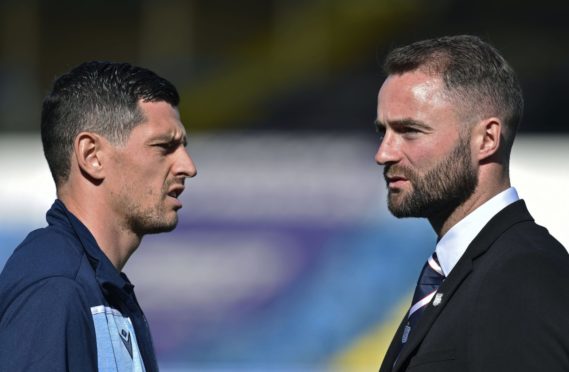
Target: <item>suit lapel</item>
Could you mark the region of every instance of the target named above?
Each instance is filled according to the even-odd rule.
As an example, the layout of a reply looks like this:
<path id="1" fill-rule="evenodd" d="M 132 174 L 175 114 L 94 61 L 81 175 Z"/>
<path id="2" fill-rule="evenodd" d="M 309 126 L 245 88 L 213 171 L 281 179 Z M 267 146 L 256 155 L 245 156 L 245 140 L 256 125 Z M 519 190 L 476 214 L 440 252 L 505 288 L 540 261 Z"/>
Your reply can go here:
<path id="1" fill-rule="evenodd" d="M 435 307 L 432 302 L 426 307 L 414 330 L 412 332 L 407 342 L 403 347 L 393 368 L 393 372 L 399 371 L 402 366 L 406 365 L 408 360 L 423 340 L 437 318 L 441 312 L 465 279 L 473 269 L 473 261 L 487 251 L 495 240 L 508 229 L 512 226 L 520 222 L 529 221 L 534 221 L 529 213 L 523 200 L 520 200 L 506 207 L 490 220 L 471 243 L 448 277 L 443 283 L 437 293 L 440 297 L 440 302 Z M 401 332 L 401 325 L 400 327 L 393 342 L 400 342 Z M 402 322 L 405 323 L 406 319 Z"/>
<path id="2" fill-rule="evenodd" d="M 472 260 L 461 260 L 462 262 L 455 267 L 451 276 L 446 279 L 438 290 L 437 295 L 441 301 L 434 306 L 432 301 L 424 310 L 415 328 L 411 333 L 407 342 L 403 347 L 396 363 L 393 368 L 393 372 L 398 371 L 401 366 L 406 364 L 407 360 L 413 353 L 420 344 L 444 307 L 466 277 L 468 276 L 472 269 Z"/>
<path id="3" fill-rule="evenodd" d="M 392 372 L 395 363 L 400 352 L 400 346 L 404 328 L 407 322 L 407 316 L 405 315 L 397 330 L 385 355 L 380 368 L 379 372 Z"/>

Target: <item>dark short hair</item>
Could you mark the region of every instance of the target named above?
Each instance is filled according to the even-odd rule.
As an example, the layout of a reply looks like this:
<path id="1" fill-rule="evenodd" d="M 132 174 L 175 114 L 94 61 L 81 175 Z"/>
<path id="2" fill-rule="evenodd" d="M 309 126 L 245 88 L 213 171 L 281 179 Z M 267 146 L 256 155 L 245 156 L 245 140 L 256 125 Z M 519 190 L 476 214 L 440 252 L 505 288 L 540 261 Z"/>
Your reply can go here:
<path id="1" fill-rule="evenodd" d="M 523 109 L 523 100 L 522 91 L 515 72 L 496 49 L 476 36 L 466 35 L 441 37 L 417 42 L 393 50 L 387 57 L 384 64 L 384 71 L 389 75 L 401 74 L 420 69 L 429 74 L 441 77 L 448 91 L 450 97 L 461 105 L 461 113 L 469 115 L 477 115 L 480 119 L 495 116 L 503 121 L 505 128 L 503 134 L 505 141 L 505 150 L 509 153 L 518 127 L 521 120 Z"/>
<path id="2" fill-rule="evenodd" d="M 176 108 L 180 102 L 177 90 L 170 82 L 147 69 L 122 63 L 91 61 L 83 63 L 57 79 L 51 91 L 43 101 L 41 120 L 41 134 L 44 153 L 56 185 L 60 184 L 68 179 L 70 170 L 70 162 L 74 141 L 77 135 L 84 131 L 97 133 L 116 145 L 125 143 L 133 128 L 145 120 L 144 116 L 138 104 L 140 100 L 147 102 L 155 102 L 164 101 Z"/>

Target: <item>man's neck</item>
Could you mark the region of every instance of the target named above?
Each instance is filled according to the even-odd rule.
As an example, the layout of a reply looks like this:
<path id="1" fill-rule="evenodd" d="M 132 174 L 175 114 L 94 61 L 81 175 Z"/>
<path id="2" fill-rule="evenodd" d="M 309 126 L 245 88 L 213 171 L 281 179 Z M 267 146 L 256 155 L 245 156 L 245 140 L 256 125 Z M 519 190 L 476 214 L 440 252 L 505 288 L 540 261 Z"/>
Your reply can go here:
<path id="1" fill-rule="evenodd" d="M 483 187 L 479 185 L 470 197 L 457 207 L 452 210 L 428 218 L 430 223 L 439 239 L 443 236 L 455 225 L 464 218 L 493 197 L 510 187 L 509 181 L 493 187 Z"/>
<path id="2" fill-rule="evenodd" d="M 82 222 L 94 237 L 99 247 L 118 271 L 121 271 L 131 255 L 138 247 L 142 238 L 126 227 L 124 221 L 117 221 L 112 216 L 108 216 L 110 210 L 96 200 L 98 198 L 87 198 L 83 197 L 79 200 L 70 193 L 62 193 L 58 191 L 58 197 L 65 205 L 68 210 L 78 219 Z"/>

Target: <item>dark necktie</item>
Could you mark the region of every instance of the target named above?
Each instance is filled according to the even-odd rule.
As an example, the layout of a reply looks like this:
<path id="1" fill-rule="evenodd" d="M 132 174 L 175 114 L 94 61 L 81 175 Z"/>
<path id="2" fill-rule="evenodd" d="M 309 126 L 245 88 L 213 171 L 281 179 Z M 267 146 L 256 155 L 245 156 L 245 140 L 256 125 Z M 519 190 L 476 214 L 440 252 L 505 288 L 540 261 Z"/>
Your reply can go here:
<path id="1" fill-rule="evenodd" d="M 407 325 L 405 327 L 401 341 L 401 348 L 407 341 L 410 333 L 414 328 L 424 309 L 432 300 L 445 277 L 437 258 L 436 252 L 435 251 L 425 264 L 422 271 L 416 287 L 411 306 L 408 315 Z"/>

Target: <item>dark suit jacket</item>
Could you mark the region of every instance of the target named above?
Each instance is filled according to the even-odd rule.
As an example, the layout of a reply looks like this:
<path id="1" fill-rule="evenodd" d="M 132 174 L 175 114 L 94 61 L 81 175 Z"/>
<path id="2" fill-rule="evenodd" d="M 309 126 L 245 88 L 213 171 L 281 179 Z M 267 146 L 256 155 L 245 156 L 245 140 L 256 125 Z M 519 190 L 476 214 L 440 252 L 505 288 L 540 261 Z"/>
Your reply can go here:
<path id="1" fill-rule="evenodd" d="M 380 372 L 475 371 L 485 372 L 532 371 L 548 372 L 569 371 L 569 256 L 563 246 L 550 235 L 546 229 L 536 224 L 527 209 L 524 202 L 520 200 L 503 209 L 488 223 L 473 241 L 437 292 L 442 294 L 442 301 L 436 306 L 432 303 L 427 306 L 398 357 L 397 351 L 405 323 L 405 318 L 400 326 L 384 359 Z"/>

